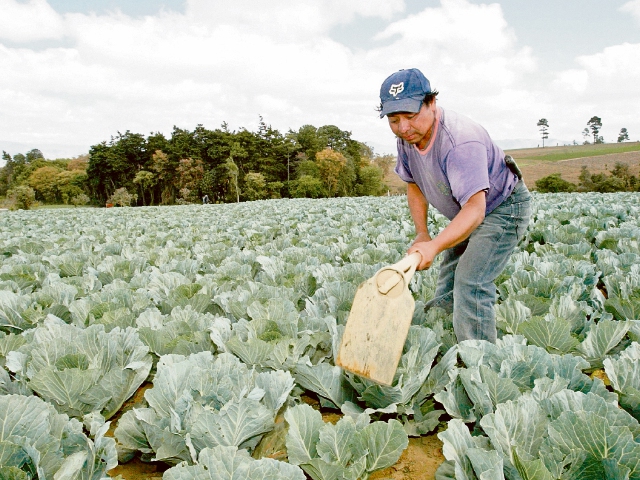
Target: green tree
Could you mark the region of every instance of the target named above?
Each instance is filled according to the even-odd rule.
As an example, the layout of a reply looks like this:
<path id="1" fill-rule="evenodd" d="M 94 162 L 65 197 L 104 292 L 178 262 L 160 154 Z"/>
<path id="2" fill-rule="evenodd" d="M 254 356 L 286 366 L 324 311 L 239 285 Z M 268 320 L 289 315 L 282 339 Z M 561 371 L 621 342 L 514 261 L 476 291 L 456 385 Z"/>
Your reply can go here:
<path id="1" fill-rule="evenodd" d="M 316 131 L 323 147 L 338 151 L 345 155 L 349 152 L 350 147 L 351 133 L 343 130 L 334 125 L 326 125 L 321 127 Z"/>
<path id="2" fill-rule="evenodd" d="M 12 209 L 20 209 L 29 210 L 35 202 L 35 191 L 31 187 L 24 185 L 19 185 L 14 188 L 8 192 L 8 196 L 10 203 Z"/>
<path id="3" fill-rule="evenodd" d="M 250 172 L 244 176 L 244 190 L 243 195 L 249 200 L 256 200 L 263 199 L 267 197 L 267 183 L 263 174 L 255 172 Z"/>
<path id="4" fill-rule="evenodd" d="M 28 152 L 25 156 L 26 163 L 31 163 L 39 159 L 40 159 L 44 160 L 45 158 L 42 152 L 38 149 L 33 149 Z"/>
<path id="5" fill-rule="evenodd" d="M 638 181 L 636 177 L 631 173 L 629 165 L 620 162 L 616 162 L 613 170 L 611 170 L 611 175 L 616 178 L 620 180 L 626 191 L 635 191 L 637 187 Z"/>
<path id="6" fill-rule="evenodd" d="M 347 165 L 347 159 L 340 152 L 327 148 L 316 154 L 316 164 L 318 168 L 320 177 L 329 196 L 332 197 L 337 194 L 341 179 L 341 176 L 344 175 Z"/>
<path id="7" fill-rule="evenodd" d="M 537 190 L 542 193 L 572 192 L 576 190 L 576 185 L 561 178 L 561 173 L 555 173 L 542 178 L 536 181 L 535 184 Z"/>
<path id="8" fill-rule="evenodd" d="M 59 199 L 65 204 L 68 204 L 71 199 L 85 193 L 87 178 L 86 171 L 77 169 L 75 170 L 68 170 L 60 171 L 56 176 L 56 185 Z"/>
<path id="9" fill-rule="evenodd" d="M 603 173 L 595 174 L 591 177 L 594 186 L 593 191 L 604 193 L 612 193 L 621 191 L 625 191 L 625 184 L 623 180 L 619 178 L 613 176 L 609 176 Z"/>
<path id="10" fill-rule="evenodd" d="M 2 153 L 2 159 L 4 162 L 4 166 L 0 170 L 0 196 L 5 196 L 8 190 L 12 187 L 14 174 L 14 163 L 11 155 L 4 151 Z"/>
<path id="11" fill-rule="evenodd" d="M 133 182 L 136 173 L 143 168 L 151 159 L 151 153 L 147 148 L 147 143 L 143 135 L 133 133 L 127 130 L 124 134 L 118 132 L 117 137 L 112 137 L 109 143 L 105 142 L 90 147 L 90 157 L 87 169 L 90 189 L 95 197 L 102 202 L 112 194 L 118 185 L 135 191 L 136 186 Z"/>
<path id="12" fill-rule="evenodd" d="M 382 194 L 386 189 L 383 179 L 383 173 L 380 167 L 376 165 L 369 165 L 361 168 L 360 171 L 360 182 L 357 187 L 357 194 L 363 196 L 376 196 Z"/>
<path id="13" fill-rule="evenodd" d="M 157 180 L 157 184 L 160 188 L 160 198 L 162 204 L 170 204 L 174 202 L 177 189 L 174 183 L 175 171 L 174 163 L 172 162 L 167 154 L 160 150 L 156 150 L 152 156 L 151 165 L 151 170 L 155 175 Z"/>
<path id="14" fill-rule="evenodd" d="M 542 140 L 542 145 L 544 149 L 544 143 L 545 141 L 548 137 L 548 132 L 549 128 L 548 121 L 546 118 L 541 118 L 537 123 L 537 125 L 541 134 Z"/>
<path id="15" fill-rule="evenodd" d="M 593 136 L 593 144 L 599 143 L 603 143 L 598 136 L 599 131 L 602 127 L 602 122 L 600 117 L 594 116 L 587 122 L 587 124 Z"/>
<path id="16" fill-rule="evenodd" d="M 629 139 L 629 135 L 627 129 L 628 128 L 621 128 L 617 141 L 619 143 L 630 140 Z"/>
<path id="17" fill-rule="evenodd" d="M 313 176 L 311 177 L 320 178 L 320 170 L 317 163 L 313 161 L 306 158 L 306 155 L 302 154 L 301 158 L 296 162 L 296 173 L 298 178 L 304 175 Z"/>
<path id="18" fill-rule="evenodd" d="M 341 175 L 339 177 L 337 194 L 341 196 L 347 196 L 358 195 L 357 188 L 356 189 L 357 182 L 361 180 L 360 175 L 360 168 L 350 156 L 345 156 L 346 163 Z"/>
<path id="19" fill-rule="evenodd" d="M 34 189 L 37 199 L 41 200 L 47 203 L 55 203 L 58 197 L 58 187 L 57 176 L 62 170 L 52 166 L 44 166 L 33 171 L 29 177 L 28 181 L 28 185 Z"/>
<path id="20" fill-rule="evenodd" d="M 284 186 L 284 182 L 279 182 L 267 182 L 266 189 L 268 198 L 275 199 L 282 198 L 282 190 Z"/>
<path id="21" fill-rule="evenodd" d="M 188 159 L 181 159 L 176 170 L 177 176 L 177 184 L 178 188 L 181 192 L 186 189 L 190 192 L 188 196 L 182 195 L 185 200 L 189 202 L 193 202 L 199 200 L 199 187 L 204 175 L 204 169 L 202 161 L 199 159 L 186 158 Z"/>
<path id="22" fill-rule="evenodd" d="M 322 140 L 318 135 L 317 128 L 311 125 L 303 125 L 298 131 L 296 135 L 296 140 L 300 148 L 301 152 L 305 154 L 307 159 L 314 159 L 316 154 L 324 148 Z"/>
<path id="23" fill-rule="evenodd" d="M 326 192 L 322 181 L 315 177 L 308 175 L 303 175 L 296 180 L 291 182 L 290 191 L 293 198 L 319 198 L 326 197 Z"/>
<path id="24" fill-rule="evenodd" d="M 239 202 L 239 198 L 240 194 L 238 184 L 238 180 L 239 170 L 236 164 L 233 160 L 232 156 L 230 156 L 225 163 L 226 171 L 229 183 L 232 187 L 234 193 L 235 191 L 236 198 L 236 202 Z M 229 189 L 229 193 L 231 193 L 231 189 Z"/>
<path id="25" fill-rule="evenodd" d="M 582 135 L 584 139 L 583 142 L 585 145 L 590 143 L 589 140 L 588 140 L 591 134 L 590 135 L 589 128 L 587 127 L 585 127 L 582 132 Z"/>
<path id="26" fill-rule="evenodd" d="M 154 205 L 154 197 L 153 186 L 157 183 L 157 179 L 153 173 L 149 171 L 145 170 L 141 170 L 137 172 L 134 178 L 133 183 L 138 185 L 140 190 L 139 190 L 143 201 L 143 205 L 146 205 L 145 192 L 148 191 L 150 196 L 150 205 Z"/>
<path id="27" fill-rule="evenodd" d="M 316 154 L 329 147 L 344 158 L 342 172 L 330 186 L 332 195 L 354 195 L 370 188 L 361 184 L 371 179 L 371 172 L 361 173 L 361 169 L 372 164 L 373 152 L 370 147 L 351 138 L 351 133 L 330 124 L 318 129 L 306 124 L 297 132 L 290 131 L 284 136 L 261 119 L 256 133 L 243 129 L 231 131 L 225 123 L 220 129 L 207 130 L 200 124 L 192 131 L 174 127 L 170 140 L 158 133 L 146 137 L 129 132 L 119 133 L 109 141 L 91 147 L 87 172 L 88 178 L 86 191 L 100 202 L 107 200 L 119 186 L 137 194 L 141 204 L 173 204 L 180 192 L 189 191 L 189 198 L 206 193 L 214 201 L 238 201 L 245 188 L 249 173 L 262 174 L 266 183 L 267 197 L 290 195 L 291 180 L 307 175 L 324 180 L 316 162 Z M 35 169 L 47 164 L 37 158 L 29 164 L 23 154 L 21 160 L 29 170 L 25 178 Z M 150 172 L 156 178 L 152 183 L 148 174 L 139 172 Z M 323 195 L 328 194 L 325 186 Z"/>

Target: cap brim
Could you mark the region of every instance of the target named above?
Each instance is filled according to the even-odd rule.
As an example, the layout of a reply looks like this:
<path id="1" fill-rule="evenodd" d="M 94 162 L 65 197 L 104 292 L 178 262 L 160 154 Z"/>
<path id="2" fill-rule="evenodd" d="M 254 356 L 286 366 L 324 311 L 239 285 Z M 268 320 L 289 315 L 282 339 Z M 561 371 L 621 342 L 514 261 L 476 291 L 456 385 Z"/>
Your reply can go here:
<path id="1" fill-rule="evenodd" d="M 383 103 L 380 113 L 380 118 L 393 113 L 405 112 L 416 113 L 420 111 L 424 99 L 424 95 L 419 97 L 414 97 L 395 100 L 390 100 Z"/>

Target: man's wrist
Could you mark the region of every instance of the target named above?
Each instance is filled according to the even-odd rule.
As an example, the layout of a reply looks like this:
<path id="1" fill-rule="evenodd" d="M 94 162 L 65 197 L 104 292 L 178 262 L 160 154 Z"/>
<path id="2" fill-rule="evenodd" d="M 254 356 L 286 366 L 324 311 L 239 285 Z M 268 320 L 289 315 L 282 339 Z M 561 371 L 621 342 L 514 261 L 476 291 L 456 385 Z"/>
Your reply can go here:
<path id="1" fill-rule="evenodd" d="M 428 232 L 418 232 L 420 233 L 416 233 L 416 236 L 414 240 L 414 243 L 418 241 L 431 241 L 431 238 Z"/>

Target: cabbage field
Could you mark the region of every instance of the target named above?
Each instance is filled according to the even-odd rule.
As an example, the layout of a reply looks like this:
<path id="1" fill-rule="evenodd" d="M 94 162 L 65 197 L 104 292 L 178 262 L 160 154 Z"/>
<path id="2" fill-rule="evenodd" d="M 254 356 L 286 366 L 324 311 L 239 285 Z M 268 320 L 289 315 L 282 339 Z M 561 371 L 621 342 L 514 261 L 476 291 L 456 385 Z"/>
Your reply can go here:
<path id="1" fill-rule="evenodd" d="M 404 197 L 276 200 L 222 205 L 21 211 L 0 213 L 0 479 L 102 479 L 117 465 L 135 458 L 168 464 L 163 478 L 170 480 L 205 479 L 366 479 L 374 472 L 396 464 L 410 437 L 438 433 L 446 459 L 435 478 L 467 480 L 640 479 L 640 196 L 633 193 L 605 194 L 534 194 L 534 213 L 528 233 L 498 281 L 498 342 L 468 341 L 456 345 L 449 316 L 440 310 L 423 311 L 424 302 L 433 296 L 438 268 L 416 273 L 410 286 L 416 300 L 414 319 L 393 385 L 385 388 L 344 372 L 333 362 L 357 286 L 384 265 L 400 260 L 412 239 L 414 230 Z M 432 232 L 443 228 L 448 220 L 431 210 L 429 220 Z M 133 408 L 122 407 L 144 385 L 144 401 Z M 264 440 L 280 445 L 283 455 L 265 454 Z M 322 412 L 336 412 L 338 422 L 324 422 Z"/>

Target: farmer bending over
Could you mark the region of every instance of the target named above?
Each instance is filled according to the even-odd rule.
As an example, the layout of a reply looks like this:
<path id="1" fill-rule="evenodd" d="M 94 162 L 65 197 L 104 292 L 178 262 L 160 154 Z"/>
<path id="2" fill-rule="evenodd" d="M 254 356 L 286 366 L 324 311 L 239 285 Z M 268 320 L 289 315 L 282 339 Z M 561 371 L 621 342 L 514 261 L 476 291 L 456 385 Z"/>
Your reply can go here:
<path id="1" fill-rule="evenodd" d="M 407 253 L 419 252 L 423 258 L 418 269 L 428 269 L 438 254 L 443 253 L 435 297 L 427 303 L 426 310 L 437 305 L 453 315 L 453 325 L 458 342 L 470 339 L 481 339 L 495 342 L 497 335 L 494 308 L 496 297 L 495 280 L 505 267 L 512 252 L 526 231 L 531 213 L 530 194 L 515 163 L 493 142 L 484 128 L 468 118 L 436 105 L 437 90 L 432 90 L 428 80 L 417 68 L 397 71 L 385 80 L 380 89 L 380 118 L 386 116 L 391 130 L 397 137 L 398 160 L 395 171 L 407 184 L 407 200 L 416 231 L 416 238 Z M 430 204 L 452 221 L 433 239 L 427 230 L 427 212 Z"/>

